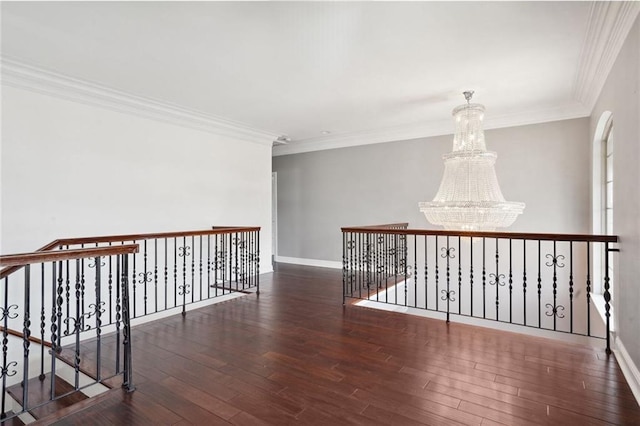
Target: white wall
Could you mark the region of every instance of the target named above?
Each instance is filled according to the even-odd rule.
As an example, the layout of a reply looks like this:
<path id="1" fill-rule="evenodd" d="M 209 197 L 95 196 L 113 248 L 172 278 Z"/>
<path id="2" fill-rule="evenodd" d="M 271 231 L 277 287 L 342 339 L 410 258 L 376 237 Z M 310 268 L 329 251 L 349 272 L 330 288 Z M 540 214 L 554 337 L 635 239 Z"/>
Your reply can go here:
<path id="1" fill-rule="evenodd" d="M 1 253 L 32 251 L 57 238 L 102 235 L 208 229 L 213 225 L 236 225 L 261 226 L 261 272 L 271 271 L 271 145 L 254 143 L 87 105 L 12 87 L 3 86 L 2 99 L 1 216 Z"/>
<path id="2" fill-rule="evenodd" d="M 618 308 L 617 323 L 618 336 L 635 366 L 637 396 L 640 400 L 640 320 L 640 239 L 640 150 L 640 18 L 638 18 L 628 36 L 609 75 L 591 116 L 591 130 L 590 137 L 593 138 L 600 117 L 604 111 L 612 111 L 614 138 L 614 232 L 620 237 L 618 260 L 618 274 L 616 278 L 617 310 Z"/>

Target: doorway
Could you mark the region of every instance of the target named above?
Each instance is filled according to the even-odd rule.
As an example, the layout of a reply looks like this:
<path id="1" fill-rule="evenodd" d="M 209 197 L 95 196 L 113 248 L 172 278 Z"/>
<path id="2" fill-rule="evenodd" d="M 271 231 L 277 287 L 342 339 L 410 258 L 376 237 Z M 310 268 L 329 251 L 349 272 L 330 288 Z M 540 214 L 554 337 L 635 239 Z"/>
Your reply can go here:
<path id="1" fill-rule="evenodd" d="M 272 172 L 272 219 L 271 223 L 272 227 L 272 266 L 275 266 L 275 261 L 277 254 L 277 197 L 277 172 Z"/>

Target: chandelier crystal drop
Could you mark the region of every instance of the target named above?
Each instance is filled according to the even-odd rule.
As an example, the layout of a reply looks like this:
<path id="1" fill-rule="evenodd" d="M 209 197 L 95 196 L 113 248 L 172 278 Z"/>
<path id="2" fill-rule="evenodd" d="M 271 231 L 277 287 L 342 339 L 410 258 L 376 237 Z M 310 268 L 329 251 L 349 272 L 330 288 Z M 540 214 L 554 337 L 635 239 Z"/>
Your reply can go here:
<path id="1" fill-rule="evenodd" d="M 518 215 L 522 213 L 525 207 L 524 203 L 506 201 L 500 189 L 495 171 L 495 163 L 497 156 L 496 152 L 487 151 L 483 131 L 484 106 L 470 102 L 474 92 L 468 91 L 463 93 L 468 103 L 457 107 L 452 112 L 455 124 L 455 131 L 453 143 L 453 151 L 443 156 L 445 168 L 440 187 L 432 202 L 419 202 L 419 207 L 431 224 L 443 226 L 446 230 L 473 231 L 492 231 L 499 227 L 507 227 L 513 224 Z"/>

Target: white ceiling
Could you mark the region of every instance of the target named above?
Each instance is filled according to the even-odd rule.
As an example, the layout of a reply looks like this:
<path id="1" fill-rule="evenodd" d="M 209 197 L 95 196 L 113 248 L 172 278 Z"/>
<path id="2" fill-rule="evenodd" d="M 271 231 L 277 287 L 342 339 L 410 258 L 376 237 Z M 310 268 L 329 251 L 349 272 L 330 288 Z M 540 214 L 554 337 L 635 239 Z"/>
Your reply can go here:
<path id="1" fill-rule="evenodd" d="M 375 134 L 419 136 L 430 133 L 451 133 L 450 110 L 464 101 L 461 92 L 467 88 L 477 91 L 474 100 L 487 105 L 487 119 L 494 117 L 497 126 L 521 122 L 560 119 L 588 115 L 590 107 L 579 97 L 578 88 L 593 9 L 592 2 L 361 2 L 353 3 L 313 2 L 2 2 L 2 57 L 135 95 L 146 97 L 273 134 L 292 137 L 292 145 L 336 140 L 357 135 L 376 141 Z"/>

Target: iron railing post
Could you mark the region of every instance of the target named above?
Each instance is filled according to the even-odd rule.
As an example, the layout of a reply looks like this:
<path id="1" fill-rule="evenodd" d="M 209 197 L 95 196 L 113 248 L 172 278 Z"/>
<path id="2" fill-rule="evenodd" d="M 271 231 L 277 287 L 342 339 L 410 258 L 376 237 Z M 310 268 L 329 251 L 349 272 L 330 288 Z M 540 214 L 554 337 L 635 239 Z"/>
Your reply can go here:
<path id="1" fill-rule="evenodd" d="M 122 283 L 121 287 L 122 295 L 122 312 L 123 334 L 124 358 L 123 387 L 128 392 L 133 392 L 135 388 L 133 384 L 132 359 L 131 338 L 130 315 L 130 305 L 128 279 L 128 254 L 122 254 Z"/>
<path id="2" fill-rule="evenodd" d="M 24 307 L 23 330 L 23 389 L 23 406 L 26 410 L 28 406 L 29 370 L 29 361 L 30 341 L 29 339 L 31 334 L 30 327 L 30 275 L 31 265 L 26 265 L 24 272 Z"/>
<path id="3" fill-rule="evenodd" d="M 609 264 L 609 256 L 611 252 L 619 252 L 619 249 L 615 248 L 610 248 L 608 242 L 605 243 L 605 261 L 604 292 L 605 307 L 606 327 L 606 353 L 611 354 L 610 335 L 611 330 L 610 327 L 610 320 L 611 298 L 610 287 Z"/>

